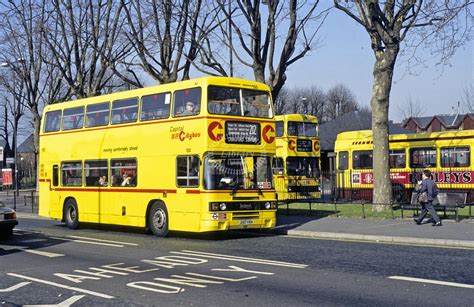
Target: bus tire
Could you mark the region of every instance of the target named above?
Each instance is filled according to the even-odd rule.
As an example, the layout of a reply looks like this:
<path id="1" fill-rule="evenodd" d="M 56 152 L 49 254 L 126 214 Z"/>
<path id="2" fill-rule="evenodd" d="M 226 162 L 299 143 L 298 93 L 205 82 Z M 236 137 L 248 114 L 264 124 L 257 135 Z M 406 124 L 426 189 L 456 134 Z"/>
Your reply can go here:
<path id="1" fill-rule="evenodd" d="M 73 198 L 69 198 L 65 203 L 63 211 L 64 220 L 66 224 L 67 227 L 71 229 L 77 229 L 79 225 L 79 215 L 76 201 Z"/>
<path id="2" fill-rule="evenodd" d="M 168 230 L 169 222 L 167 210 L 166 206 L 160 202 L 154 202 L 152 205 L 148 215 L 148 227 L 155 236 L 162 237 L 166 237 L 168 234 Z"/>

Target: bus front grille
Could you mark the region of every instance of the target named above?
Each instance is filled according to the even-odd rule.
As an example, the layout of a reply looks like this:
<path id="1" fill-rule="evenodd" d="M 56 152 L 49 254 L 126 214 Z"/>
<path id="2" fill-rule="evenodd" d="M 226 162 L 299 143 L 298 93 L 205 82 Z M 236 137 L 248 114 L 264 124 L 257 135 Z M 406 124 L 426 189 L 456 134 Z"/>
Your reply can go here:
<path id="1" fill-rule="evenodd" d="M 254 219 L 258 219 L 259 217 L 259 212 L 234 212 L 233 215 L 233 219 L 236 220 L 247 219 L 251 218 Z"/>

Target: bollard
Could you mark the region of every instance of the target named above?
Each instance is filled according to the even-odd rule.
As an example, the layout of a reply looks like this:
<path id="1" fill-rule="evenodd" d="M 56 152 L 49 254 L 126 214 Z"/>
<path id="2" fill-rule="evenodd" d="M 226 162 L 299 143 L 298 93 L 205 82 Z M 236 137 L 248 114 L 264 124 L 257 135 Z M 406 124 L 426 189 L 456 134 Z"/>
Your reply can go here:
<path id="1" fill-rule="evenodd" d="M 31 191 L 31 200 L 32 208 L 31 206 L 32 210 L 32 213 L 34 213 L 34 206 L 35 202 L 34 195 L 34 191 Z"/>
<path id="2" fill-rule="evenodd" d="M 365 206 L 363 205 L 365 205 L 362 201 L 362 209 L 363 219 L 365 219 L 366 218 L 365 213 Z"/>
<path id="3" fill-rule="evenodd" d="M 24 206 L 27 206 L 27 195 L 24 195 Z"/>
<path id="4" fill-rule="evenodd" d="M 393 202 L 392 200 L 390 203 L 391 212 L 392 218 L 393 221 L 395 219 L 394 215 Z"/>

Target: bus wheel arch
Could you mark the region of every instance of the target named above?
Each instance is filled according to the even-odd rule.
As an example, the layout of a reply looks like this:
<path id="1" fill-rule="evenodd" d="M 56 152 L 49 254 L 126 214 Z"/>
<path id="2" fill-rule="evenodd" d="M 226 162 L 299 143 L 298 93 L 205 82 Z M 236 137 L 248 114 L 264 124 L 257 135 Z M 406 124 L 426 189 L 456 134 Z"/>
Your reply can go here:
<path id="1" fill-rule="evenodd" d="M 66 224 L 67 227 L 71 229 L 77 229 L 79 226 L 79 213 L 77 203 L 74 197 L 67 197 L 64 202 L 63 209 L 63 220 Z"/>
<path id="2" fill-rule="evenodd" d="M 147 210 L 146 219 L 146 226 L 147 232 L 150 232 L 159 237 L 165 237 L 168 235 L 169 223 L 169 217 L 167 208 L 164 202 L 160 200 L 154 200 L 149 203 Z"/>

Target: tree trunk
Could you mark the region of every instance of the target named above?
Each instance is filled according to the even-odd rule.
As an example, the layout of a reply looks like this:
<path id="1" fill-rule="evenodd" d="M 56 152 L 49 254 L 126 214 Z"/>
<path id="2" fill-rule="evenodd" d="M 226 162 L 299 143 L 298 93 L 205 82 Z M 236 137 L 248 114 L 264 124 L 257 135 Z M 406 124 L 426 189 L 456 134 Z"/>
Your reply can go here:
<path id="1" fill-rule="evenodd" d="M 371 102 L 372 112 L 372 120 L 373 142 L 374 146 L 373 155 L 373 171 L 374 181 L 373 196 L 374 210 L 379 211 L 383 210 L 385 205 L 390 204 L 392 197 L 392 191 L 390 179 L 389 164 L 388 120 L 389 101 L 395 62 L 398 53 L 398 49 L 387 47 L 385 51 L 375 51 L 375 57 L 376 59 L 373 72 L 374 77 L 373 90 Z"/>

